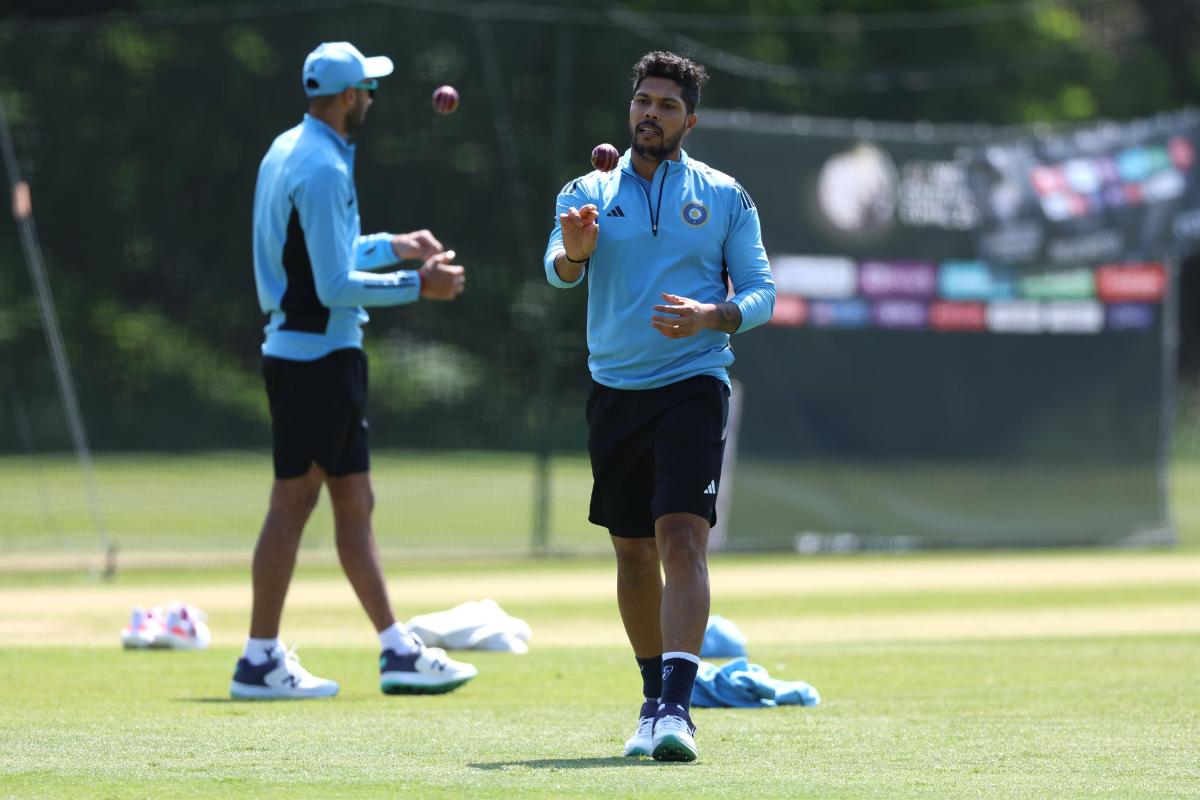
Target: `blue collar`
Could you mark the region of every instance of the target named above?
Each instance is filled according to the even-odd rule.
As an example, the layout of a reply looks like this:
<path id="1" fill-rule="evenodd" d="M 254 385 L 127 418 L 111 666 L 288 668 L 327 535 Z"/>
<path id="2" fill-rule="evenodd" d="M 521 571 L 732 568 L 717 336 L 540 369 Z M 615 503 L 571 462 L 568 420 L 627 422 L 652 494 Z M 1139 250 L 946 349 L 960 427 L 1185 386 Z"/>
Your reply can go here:
<path id="1" fill-rule="evenodd" d="M 320 132 L 335 142 L 343 150 L 348 154 L 352 155 L 355 150 L 355 145 L 351 144 L 335 130 L 325 122 L 305 112 L 302 123 Z"/>

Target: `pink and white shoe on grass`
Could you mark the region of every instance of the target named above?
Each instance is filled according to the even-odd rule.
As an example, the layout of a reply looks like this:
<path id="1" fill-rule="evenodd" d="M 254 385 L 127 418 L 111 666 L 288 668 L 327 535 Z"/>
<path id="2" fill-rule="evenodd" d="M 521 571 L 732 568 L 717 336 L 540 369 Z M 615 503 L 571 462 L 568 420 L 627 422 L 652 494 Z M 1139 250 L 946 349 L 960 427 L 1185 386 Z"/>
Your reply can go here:
<path id="1" fill-rule="evenodd" d="M 156 648 L 192 650 L 208 648 L 212 636 L 206 623 L 206 615 L 200 610 L 188 604 L 175 601 L 166 606 L 163 627 L 152 646 Z"/>
<path id="2" fill-rule="evenodd" d="M 164 622 L 160 609 L 144 609 L 140 607 L 136 607 L 132 610 L 129 622 L 122 628 L 121 639 L 123 647 L 127 649 L 148 649 L 155 646 L 155 643 L 164 631 Z"/>

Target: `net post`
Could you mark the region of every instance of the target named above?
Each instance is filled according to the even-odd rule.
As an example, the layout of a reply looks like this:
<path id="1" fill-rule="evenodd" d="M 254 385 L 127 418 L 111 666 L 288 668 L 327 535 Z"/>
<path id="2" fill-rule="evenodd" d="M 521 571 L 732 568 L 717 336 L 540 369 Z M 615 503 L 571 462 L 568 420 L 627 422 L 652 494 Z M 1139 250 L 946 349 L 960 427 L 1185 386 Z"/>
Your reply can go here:
<path id="1" fill-rule="evenodd" d="M 91 453 L 65 348 L 34 222 L 29 186 L 21 177 L 4 105 L 0 98 L 0 149 L 9 179 L 13 216 L 19 230 L 21 245 L 37 298 L 44 333 L 46 337 L 60 398 L 63 404 L 76 456 L 83 474 L 89 508 L 105 559 L 102 574 L 109 579 L 116 571 L 115 550 L 108 533 L 96 485 Z"/>
<path id="2" fill-rule="evenodd" d="M 732 501 L 740 424 L 743 408 L 743 387 L 738 381 L 731 381 L 731 392 L 721 472 L 721 483 L 716 502 L 717 524 L 710 529 L 707 552 L 720 552 L 726 549 Z"/>

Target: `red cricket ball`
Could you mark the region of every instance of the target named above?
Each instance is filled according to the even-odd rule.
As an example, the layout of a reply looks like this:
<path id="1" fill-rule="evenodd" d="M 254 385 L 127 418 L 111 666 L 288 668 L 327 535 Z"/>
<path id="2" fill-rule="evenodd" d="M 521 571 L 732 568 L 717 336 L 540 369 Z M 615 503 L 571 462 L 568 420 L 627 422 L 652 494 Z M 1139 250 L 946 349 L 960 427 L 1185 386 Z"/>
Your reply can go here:
<path id="1" fill-rule="evenodd" d="M 602 143 L 594 148 L 591 155 L 591 162 L 594 168 L 603 172 L 610 172 L 617 166 L 619 159 L 619 152 L 612 144 Z"/>
<path id="2" fill-rule="evenodd" d="M 443 85 L 434 90 L 432 97 L 432 103 L 435 110 L 440 114 L 449 114 L 455 111 L 459 104 L 459 95 L 457 91 L 454 87 L 447 85 Z"/>

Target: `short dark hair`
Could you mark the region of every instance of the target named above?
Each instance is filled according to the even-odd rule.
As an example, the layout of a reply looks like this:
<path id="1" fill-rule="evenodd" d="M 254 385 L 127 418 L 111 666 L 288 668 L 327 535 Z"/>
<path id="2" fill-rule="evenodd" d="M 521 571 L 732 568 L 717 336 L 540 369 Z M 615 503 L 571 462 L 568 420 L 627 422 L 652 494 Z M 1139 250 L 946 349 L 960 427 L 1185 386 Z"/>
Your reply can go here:
<path id="1" fill-rule="evenodd" d="M 701 87 L 709 80 L 705 67 L 687 58 L 671 52 L 663 51 L 653 51 L 642 56 L 633 68 L 633 89 L 635 93 L 644 79 L 651 77 L 670 79 L 680 87 L 687 112 L 692 114 L 700 99 Z"/>

